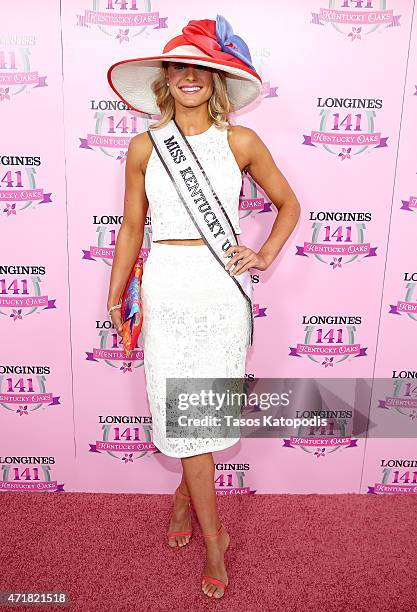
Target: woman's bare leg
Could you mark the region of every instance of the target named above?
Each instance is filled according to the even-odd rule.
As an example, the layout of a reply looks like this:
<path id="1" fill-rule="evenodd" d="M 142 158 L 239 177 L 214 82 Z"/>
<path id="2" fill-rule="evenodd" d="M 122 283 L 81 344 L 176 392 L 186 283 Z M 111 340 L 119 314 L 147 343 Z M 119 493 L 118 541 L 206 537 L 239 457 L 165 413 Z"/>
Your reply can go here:
<path id="1" fill-rule="evenodd" d="M 182 472 L 182 476 L 181 481 L 179 487 L 180 491 L 185 494 L 185 495 L 190 496 L 190 493 L 184 476 L 184 472 Z"/>
<path id="2" fill-rule="evenodd" d="M 189 508 L 189 503 L 191 499 L 187 500 L 183 495 L 175 495 L 173 502 L 173 509 L 168 531 L 191 531 L 192 526 Z M 172 547 L 183 546 L 189 542 L 191 536 L 174 536 L 169 538 L 168 539 L 168 545 Z M 182 479 L 178 487 L 179 491 L 190 498 L 190 494 L 184 478 L 184 474 L 182 474 Z"/>
<path id="3" fill-rule="evenodd" d="M 212 453 L 207 453 L 182 459 L 183 473 L 192 502 L 203 534 L 215 534 L 221 524 L 217 509 L 216 496 L 214 484 L 214 475 L 215 471 Z M 228 580 L 224 560 L 224 554 L 229 544 L 229 535 L 224 528 L 216 538 L 205 539 L 206 551 L 207 556 L 204 570 L 204 574 L 223 581 L 227 584 Z M 214 585 L 203 580 L 202 587 L 205 594 L 218 598 L 222 596 L 224 591 L 220 586 Z"/>

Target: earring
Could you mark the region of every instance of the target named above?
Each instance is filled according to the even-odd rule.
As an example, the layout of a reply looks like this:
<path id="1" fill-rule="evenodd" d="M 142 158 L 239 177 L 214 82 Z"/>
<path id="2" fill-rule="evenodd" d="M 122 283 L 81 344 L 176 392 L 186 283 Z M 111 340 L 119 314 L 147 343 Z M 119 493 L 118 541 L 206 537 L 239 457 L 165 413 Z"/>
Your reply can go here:
<path id="1" fill-rule="evenodd" d="M 169 88 L 170 83 L 169 85 L 169 82 L 166 83 Z"/>

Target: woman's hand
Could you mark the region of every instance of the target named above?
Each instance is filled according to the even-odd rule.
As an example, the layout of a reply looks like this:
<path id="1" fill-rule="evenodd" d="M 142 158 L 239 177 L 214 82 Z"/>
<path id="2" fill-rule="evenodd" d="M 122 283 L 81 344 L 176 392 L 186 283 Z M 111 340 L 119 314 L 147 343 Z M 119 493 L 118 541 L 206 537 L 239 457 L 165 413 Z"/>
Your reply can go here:
<path id="1" fill-rule="evenodd" d="M 122 329 L 121 310 L 121 309 L 117 308 L 119 309 L 115 309 L 110 313 L 110 317 L 115 329 L 116 329 L 117 333 L 121 336 Z"/>
<path id="2" fill-rule="evenodd" d="M 230 273 L 232 275 L 238 275 L 251 268 L 255 268 L 263 271 L 267 269 L 271 262 L 264 256 L 257 253 L 245 245 L 235 245 L 228 248 L 224 253 L 224 257 L 236 253 L 234 256 L 230 258 L 225 267 L 227 271 L 234 263 L 238 262 L 235 267 Z"/>

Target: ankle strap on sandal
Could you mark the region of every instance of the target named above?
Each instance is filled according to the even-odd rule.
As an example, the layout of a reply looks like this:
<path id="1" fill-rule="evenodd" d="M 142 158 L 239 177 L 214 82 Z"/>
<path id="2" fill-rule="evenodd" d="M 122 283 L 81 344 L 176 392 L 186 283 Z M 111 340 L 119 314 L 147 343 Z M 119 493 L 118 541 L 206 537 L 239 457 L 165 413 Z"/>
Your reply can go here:
<path id="1" fill-rule="evenodd" d="M 218 536 L 223 527 L 223 526 L 221 523 L 216 533 L 206 534 L 202 534 L 204 538 L 214 538 Z"/>

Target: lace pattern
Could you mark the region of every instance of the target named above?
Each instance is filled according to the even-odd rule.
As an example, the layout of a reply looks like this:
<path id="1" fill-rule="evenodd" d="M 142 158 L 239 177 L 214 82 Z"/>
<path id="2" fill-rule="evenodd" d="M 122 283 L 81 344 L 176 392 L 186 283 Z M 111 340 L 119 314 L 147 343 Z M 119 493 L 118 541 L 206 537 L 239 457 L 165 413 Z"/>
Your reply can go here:
<path id="1" fill-rule="evenodd" d="M 241 233 L 239 222 L 239 198 L 242 182 L 241 172 L 228 143 L 227 130 L 220 130 L 213 123 L 210 128 L 201 134 L 186 137 L 200 160 L 237 234 Z M 156 152 L 153 148 L 145 173 L 145 189 L 151 214 L 152 234 L 152 240 L 177 239 L 189 239 L 201 237 L 179 197 Z"/>
<path id="2" fill-rule="evenodd" d="M 142 283 L 143 325 L 141 333 L 144 351 L 144 368 L 149 405 L 153 420 L 153 442 L 162 453 L 174 457 L 185 457 L 228 448 L 241 438 L 167 438 L 166 433 L 166 378 L 209 377 L 244 378 L 247 347 L 250 340 L 250 314 L 247 302 L 235 284 L 215 259 L 206 245 L 196 246 L 172 245 L 153 243 L 144 268 Z"/>

